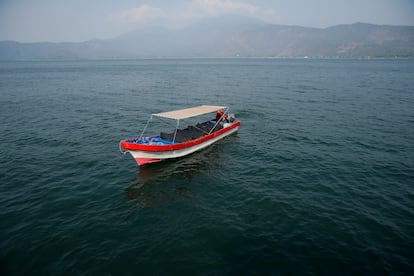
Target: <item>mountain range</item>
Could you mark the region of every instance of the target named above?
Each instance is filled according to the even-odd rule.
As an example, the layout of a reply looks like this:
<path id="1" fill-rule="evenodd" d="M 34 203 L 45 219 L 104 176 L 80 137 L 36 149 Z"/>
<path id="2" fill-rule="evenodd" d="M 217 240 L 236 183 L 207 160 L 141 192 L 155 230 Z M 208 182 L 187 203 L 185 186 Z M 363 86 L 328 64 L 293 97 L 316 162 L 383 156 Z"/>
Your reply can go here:
<path id="1" fill-rule="evenodd" d="M 93 40 L 76 43 L 67 42 L 63 43 L 40 42 L 36 43 L 22 43 L 11 41 L 0 41 L 0 60 L 51 59 L 109 59 L 132 58 L 185 58 L 200 57 L 204 58 L 227 57 L 275 57 L 281 58 L 298 57 L 321 58 L 349 58 L 380 57 L 386 58 L 397 57 L 414 57 L 414 26 L 400 26 L 378 25 L 359 23 L 321 28 L 267 24 L 263 22 L 242 18 L 232 18 L 227 17 L 202 21 L 187 27 L 180 28 L 150 27 L 138 29 L 111 39 L 101 40 Z"/>

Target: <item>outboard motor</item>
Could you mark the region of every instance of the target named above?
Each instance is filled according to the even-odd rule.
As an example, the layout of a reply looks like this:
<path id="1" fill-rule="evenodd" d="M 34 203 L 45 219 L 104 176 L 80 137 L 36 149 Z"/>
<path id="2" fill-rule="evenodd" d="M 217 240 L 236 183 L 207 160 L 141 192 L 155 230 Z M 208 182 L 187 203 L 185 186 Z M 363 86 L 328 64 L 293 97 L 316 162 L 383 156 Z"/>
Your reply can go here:
<path id="1" fill-rule="evenodd" d="M 227 119 L 228 119 L 229 122 L 232 123 L 235 121 L 235 115 L 233 114 L 229 114 Z"/>

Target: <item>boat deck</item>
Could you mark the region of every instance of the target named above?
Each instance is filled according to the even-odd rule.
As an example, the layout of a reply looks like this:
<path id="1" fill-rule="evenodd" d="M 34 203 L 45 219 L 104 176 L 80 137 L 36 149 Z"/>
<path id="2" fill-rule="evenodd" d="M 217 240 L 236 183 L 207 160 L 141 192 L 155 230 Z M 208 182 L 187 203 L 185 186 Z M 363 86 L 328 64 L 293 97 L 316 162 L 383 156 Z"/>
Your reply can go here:
<path id="1" fill-rule="evenodd" d="M 215 121 L 208 121 L 201 124 L 197 124 L 196 126 L 191 126 L 191 125 L 184 129 L 178 129 L 176 134 L 175 141 L 179 143 L 180 143 L 196 139 L 206 135 L 210 132 L 215 125 Z M 170 133 L 161 132 L 160 135 L 161 138 L 167 140 L 173 141 L 175 133 L 174 132 Z M 214 132 L 218 130 L 223 128 L 219 123 L 212 132 Z"/>
<path id="2" fill-rule="evenodd" d="M 191 126 L 191 125 L 186 128 L 182 129 L 178 129 L 176 134 L 173 132 L 161 132 L 159 136 L 143 137 L 139 138 L 127 139 L 126 142 L 131 143 L 139 144 L 158 145 L 164 145 L 181 143 L 199 138 L 206 135 L 214 128 L 213 132 L 218 131 L 224 127 L 220 124 L 215 126 L 216 122 L 214 121 L 208 121 L 206 122 L 197 124 L 196 126 Z M 173 139 L 175 134 L 175 140 Z"/>

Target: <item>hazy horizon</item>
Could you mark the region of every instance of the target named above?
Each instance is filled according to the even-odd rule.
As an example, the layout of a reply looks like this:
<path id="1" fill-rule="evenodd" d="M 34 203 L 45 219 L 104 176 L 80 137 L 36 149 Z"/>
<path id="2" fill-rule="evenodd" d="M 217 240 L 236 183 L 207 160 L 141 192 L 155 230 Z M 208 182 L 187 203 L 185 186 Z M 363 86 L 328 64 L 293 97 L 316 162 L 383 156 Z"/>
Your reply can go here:
<path id="1" fill-rule="evenodd" d="M 177 28 L 187 26 L 204 19 L 208 19 L 227 15 L 248 17 L 272 24 L 289 25 L 322 28 L 343 24 L 352 24 L 358 22 L 383 25 L 399 25 L 414 26 L 414 0 L 369 0 L 361 2 L 355 0 L 345 1 L 330 1 L 326 0 L 304 1 L 295 0 L 287 2 L 283 1 L 216 0 L 168 1 L 162 0 L 150 1 L 139 1 L 127 0 L 120 2 L 114 2 L 106 0 L 72 1 L 34 0 L 24 0 L 16 1 L 6 0 L 0 2 L 0 41 L 9 40 L 23 42 L 38 42 L 42 41 L 59 42 L 78 42 L 96 39 L 108 39 L 132 31 L 141 27 L 156 26 Z"/>

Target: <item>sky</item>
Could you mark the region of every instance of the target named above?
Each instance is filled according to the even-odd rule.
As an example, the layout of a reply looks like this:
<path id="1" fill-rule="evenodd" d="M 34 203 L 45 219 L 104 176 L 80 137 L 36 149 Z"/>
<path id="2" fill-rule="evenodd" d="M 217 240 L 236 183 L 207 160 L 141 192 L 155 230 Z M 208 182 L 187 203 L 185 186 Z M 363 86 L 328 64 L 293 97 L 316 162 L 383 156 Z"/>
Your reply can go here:
<path id="1" fill-rule="evenodd" d="M 79 42 L 94 39 L 108 39 L 139 28 L 156 25 L 172 28 L 178 28 L 189 25 L 203 19 L 213 18 L 226 15 L 246 16 L 264 21 L 272 24 L 293 25 L 322 28 L 342 24 L 350 24 L 358 22 L 392 25 L 407 25 L 414 26 L 414 0 L 260 0 L 256 1 L 248 0 L 150 0 L 145 1 L 137 0 L 0 0 L 0 40 L 10 40 L 22 42 L 39 42 L 43 41 L 60 42 Z"/>

